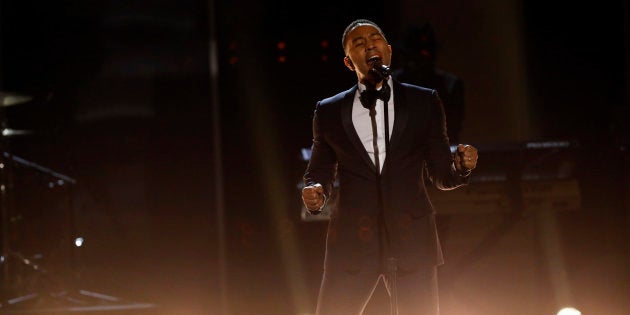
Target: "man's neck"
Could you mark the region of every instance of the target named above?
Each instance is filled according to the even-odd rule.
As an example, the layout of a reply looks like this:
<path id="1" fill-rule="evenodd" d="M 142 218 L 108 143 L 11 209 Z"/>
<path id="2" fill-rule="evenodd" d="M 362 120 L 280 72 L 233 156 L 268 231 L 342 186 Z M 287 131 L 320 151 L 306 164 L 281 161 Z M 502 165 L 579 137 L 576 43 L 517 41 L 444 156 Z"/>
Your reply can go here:
<path id="1" fill-rule="evenodd" d="M 375 83 L 373 82 L 367 82 L 367 79 L 366 82 L 360 82 L 365 85 L 366 89 L 370 90 L 380 90 L 383 85 L 383 83 L 388 82 L 385 80 L 381 80 Z"/>

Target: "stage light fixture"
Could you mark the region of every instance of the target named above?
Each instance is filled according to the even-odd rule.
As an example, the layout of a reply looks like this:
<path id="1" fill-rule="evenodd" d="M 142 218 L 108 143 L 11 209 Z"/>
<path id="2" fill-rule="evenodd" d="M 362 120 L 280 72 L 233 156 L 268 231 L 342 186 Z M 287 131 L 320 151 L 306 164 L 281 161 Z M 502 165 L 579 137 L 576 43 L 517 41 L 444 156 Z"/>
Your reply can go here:
<path id="1" fill-rule="evenodd" d="M 572 307 L 566 307 L 564 308 L 563 308 L 559 311 L 558 311 L 557 315 L 581 315 L 581 312 L 578 310 Z"/>

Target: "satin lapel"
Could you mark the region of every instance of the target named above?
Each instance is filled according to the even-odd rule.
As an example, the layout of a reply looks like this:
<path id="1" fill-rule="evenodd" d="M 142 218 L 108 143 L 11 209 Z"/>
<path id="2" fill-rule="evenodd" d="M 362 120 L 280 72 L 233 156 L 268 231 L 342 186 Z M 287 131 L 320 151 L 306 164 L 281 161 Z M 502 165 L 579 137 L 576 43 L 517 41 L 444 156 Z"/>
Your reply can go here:
<path id="1" fill-rule="evenodd" d="M 406 96 L 404 92 L 401 84 L 394 80 L 393 82 L 394 88 L 394 99 L 395 103 L 394 108 L 395 112 L 394 119 L 394 125 L 392 130 L 392 134 L 390 138 L 390 150 L 395 149 L 398 144 L 407 125 L 408 121 L 408 113 Z"/>
<path id="2" fill-rule="evenodd" d="M 351 89 L 343 100 L 343 103 L 341 109 L 341 116 L 343 127 L 349 140 L 354 146 L 356 150 L 360 155 L 363 160 L 370 168 L 374 172 L 376 172 L 376 167 L 370 158 L 357 133 L 352 121 L 352 110 L 354 98 L 355 97 L 358 86 Z"/>

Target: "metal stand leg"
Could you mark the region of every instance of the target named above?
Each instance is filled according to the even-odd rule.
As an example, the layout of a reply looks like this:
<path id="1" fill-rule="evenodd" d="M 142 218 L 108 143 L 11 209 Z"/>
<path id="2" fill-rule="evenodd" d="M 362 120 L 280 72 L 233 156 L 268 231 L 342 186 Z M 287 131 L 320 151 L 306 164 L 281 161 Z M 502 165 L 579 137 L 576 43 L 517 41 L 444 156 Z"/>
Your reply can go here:
<path id="1" fill-rule="evenodd" d="M 397 287 L 397 258 L 391 257 L 387 259 L 388 280 L 389 286 L 390 299 L 391 311 L 391 315 L 398 315 Z"/>

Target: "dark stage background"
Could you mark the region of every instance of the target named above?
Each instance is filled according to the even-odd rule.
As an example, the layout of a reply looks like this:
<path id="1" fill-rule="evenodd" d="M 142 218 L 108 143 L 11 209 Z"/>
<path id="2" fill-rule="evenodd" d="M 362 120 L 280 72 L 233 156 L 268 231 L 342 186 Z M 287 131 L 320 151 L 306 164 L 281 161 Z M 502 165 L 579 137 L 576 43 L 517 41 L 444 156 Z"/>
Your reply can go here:
<path id="1" fill-rule="evenodd" d="M 344 26 L 360 16 L 380 23 L 393 46 L 395 63 L 404 28 L 430 21 L 437 32 L 439 66 L 462 77 L 467 91 L 462 141 L 480 146 L 479 175 L 508 174 L 508 180 L 472 183 L 483 190 L 464 190 L 462 205 L 445 198 L 436 203 L 446 264 L 440 268 L 442 314 L 555 314 L 559 307 L 569 303 L 587 314 L 621 315 L 630 313 L 629 226 L 630 200 L 629 128 L 630 91 L 629 4 L 627 0 L 582 4 L 552 4 L 540 1 L 393 1 L 340 2 L 155 0 L 139 1 L 4 0 L 0 4 L 0 92 L 29 97 L 24 103 L 0 107 L 3 128 L 18 133 L 2 136 L 4 163 L 6 238 L 10 254 L 1 305 L 8 312 L 19 307 L 71 307 L 74 302 L 44 296 L 49 292 L 97 292 L 119 300 L 97 298 L 96 305 L 154 306 L 115 312 L 119 314 L 313 314 L 321 269 L 326 222 L 302 220 L 298 186 L 305 164 L 299 150 L 310 146 L 312 112 L 316 101 L 350 87 L 356 79 L 343 65 L 340 39 Z M 508 192 L 521 184 L 509 176 L 522 171 L 537 175 L 547 171 L 578 184 L 579 193 L 561 205 L 511 199 L 506 203 L 483 205 L 485 188 Z M 379 290 L 365 315 L 387 313 L 385 294 Z M 43 295 L 8 308 L 5 300 L 35 292 Z M 542 150 L 524 149 L 523 144 L 550 142 L 566 145 Z M 83 246 L 73 248 L 71 240 L 83 236 Z M 25 265 L 24 258 L 46 270 L 39 271 Z"/>

